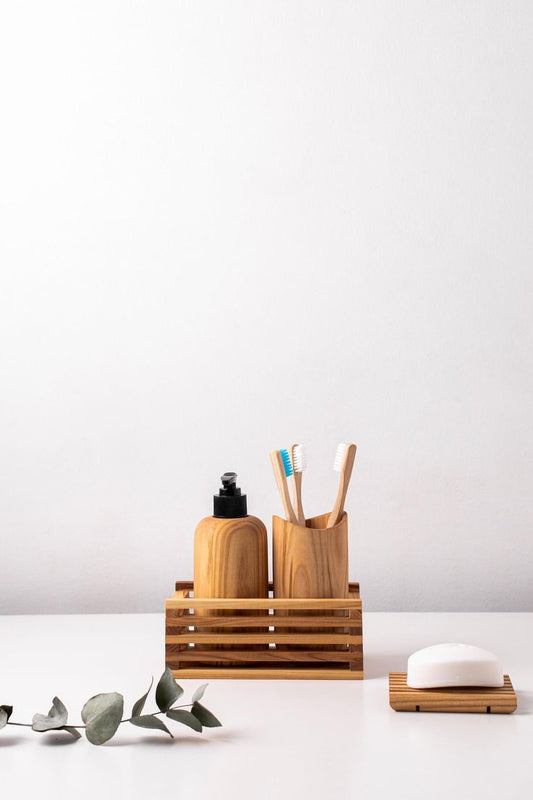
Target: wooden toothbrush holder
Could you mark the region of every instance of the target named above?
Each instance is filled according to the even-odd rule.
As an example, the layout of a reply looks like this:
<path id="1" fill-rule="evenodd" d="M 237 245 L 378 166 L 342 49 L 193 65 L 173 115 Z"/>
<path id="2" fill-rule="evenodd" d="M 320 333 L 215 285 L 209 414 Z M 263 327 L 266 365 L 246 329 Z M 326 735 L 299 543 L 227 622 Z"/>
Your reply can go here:
<path id="1" fill-rule="evenodd" d="M 306 520 L 306 526 L 299 526 L 277 516 L 273 516 L 273 572 L 274 598 L 307 599 L 312 598 L 333 599 L 345 599 L 349 595 L 348 572 L 348 520 L 346 512 L 338 524 L 331 528 L 326 528 L 329 512 Z M 346 634 L 348 629 L 339 627 L 334 629 L 329 629 L 328 633 Z M 346 650 L 349 645 L 341 644 L 328 649 Z M 343 616 L 343 611 L 331 611 L 330 616 Z M 325 628 L 319 632 L 326 632 Z M 300 629 L 301 633 L 307 631 Z"/>
<path id="2" fill-rule="evenodd" d="M 348 518 L 345 512 L 337 525 L 331 528 L 326 528 L 329 512 L 306 520 L 305 527 L 290 522 L 277 516 L 273 516 L 273 574 L 274 596 L 278 598 L 332 598 L 343 599 L 348 597 Z"/>

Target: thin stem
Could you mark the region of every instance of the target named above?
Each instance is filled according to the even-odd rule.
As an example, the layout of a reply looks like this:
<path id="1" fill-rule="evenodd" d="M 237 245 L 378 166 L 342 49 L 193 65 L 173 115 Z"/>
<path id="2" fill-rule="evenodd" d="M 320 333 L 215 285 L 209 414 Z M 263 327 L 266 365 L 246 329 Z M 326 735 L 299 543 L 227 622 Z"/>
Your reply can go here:
<path id="1" fill-rule="evenodd" d="M 154 712 L 150 714 L 142 715 L 143 716 L 158 716 L 167 713 L 164 711 L 157 711 L 159 712 Z M 179 706 L 174 706 L 173 705 L 172 710 L 181 708 L 185 708 L 194 705 L 191 703 L 188 704 L 184 704 Z M 132 717 L 129 718 L 121 720 L 120 724 L 124 723 L 129 722 L 134 718 Z"/>
<path id="2" fill-rule="evenodd" d="M 32 724 L 28 723 L 23 723 L 11 722 L 9 721 L 5 724 L 9 725 L 21 727 L 26 727 L 33 728 Z M 159 711 L 144 715 L 142 716 L 158 716 L 167 713 L 164 711 Z M 178 706 L 173 706 L 172 710 L 176 709 L 189 707 L 193 705 L 193 703 L 189 703 Z M 84 725 L 75 725 L 69 724 L 67 727 L 78 729 L 84 729 L 87 727 Z M 120 724 L 132 721 L 133 717 L 121 720 Z M 53 730 L 58 730 L 56 729 L 50 729 Z"/>
<path id="3" fill-rule="evenodd" d="M 26 723 L 8 722 L 5 724 L 9 725 L 21 727 L 27 727 L 32 728 L 33 726 L 32 724 Z M 84 729 L 87 727 L 84 725 L 69 725 L 65 726 L 60 726 L 63 727 Z M 62 728 L 53 728 L 49 730 L 59 730 Z"/>

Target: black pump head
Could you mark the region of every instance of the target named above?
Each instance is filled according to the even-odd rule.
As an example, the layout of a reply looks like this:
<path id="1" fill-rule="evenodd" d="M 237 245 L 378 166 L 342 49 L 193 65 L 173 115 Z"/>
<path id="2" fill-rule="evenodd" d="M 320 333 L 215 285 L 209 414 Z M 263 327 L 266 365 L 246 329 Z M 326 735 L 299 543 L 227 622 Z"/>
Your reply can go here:
<path id="1" fill-rule="evenodd" d="M 247 502 L 246 495 L 241 494 L 241 490 L 236 484 L 237 474 L 234 472 L 226 472 L 221 476 L 221 480 L 223 487 L 219 490 L 219 494 L 214 496 L 214 505 L 213 516 L 217 518 L 237 518 L 247 516 Z"/>
<path id="2" fill-rule="evenodd" d="M 237 474 L 233 472 L 225 472 L 221 477 L 221 481 L 223 485 L 223 489 L 219 492 L 225 495 L 237 494 L 241 494 L 241 491 L 236 485 Z"/>

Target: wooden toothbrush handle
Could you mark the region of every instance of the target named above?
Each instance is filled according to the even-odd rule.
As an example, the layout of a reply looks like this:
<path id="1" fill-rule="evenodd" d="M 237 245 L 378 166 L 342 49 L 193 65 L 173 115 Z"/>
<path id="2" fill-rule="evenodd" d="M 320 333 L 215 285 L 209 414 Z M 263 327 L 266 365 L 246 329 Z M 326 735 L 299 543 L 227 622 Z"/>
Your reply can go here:
<path id="1" fill-rule="evenodd" d="M 282 456 L 278 450 L 275 450 L 270 453 L 270 458 L 274 474 L 284 509 L 286 517 L 292 523 L 296 524 L 297 520 L 291 503 Z"/>
<path id="2" fill-rule="evenodd" d="M 295 505 L 295 512 L 298 525 L 305 526 L 305 515 L 303 510 L 301 490 L 302 482 L 302 472 L 293 472 L 293 493 Z"/>
<path id="3" fill-rule="evenodd" d="M 291 460 L 293 467 L 293 491 L 294 509 L 298 524 L 305 527 L 305 516 L 302 503 L 302 471 L 298 472 L 294 471 L 294 450 L 297 445 L 293 444 L 290 449 Z"/>
<path id="4" fill-rule="evenodd" d="M 355 444 L 349 444 L 347 449 L 340 474 L 339 487 L 337 497 L 332 511 L 328 519 L 327 527 L 330 528 L 338 524 L 344 512 L 344 505 L 347 492 L 353 468 L 357 448 Z"/>

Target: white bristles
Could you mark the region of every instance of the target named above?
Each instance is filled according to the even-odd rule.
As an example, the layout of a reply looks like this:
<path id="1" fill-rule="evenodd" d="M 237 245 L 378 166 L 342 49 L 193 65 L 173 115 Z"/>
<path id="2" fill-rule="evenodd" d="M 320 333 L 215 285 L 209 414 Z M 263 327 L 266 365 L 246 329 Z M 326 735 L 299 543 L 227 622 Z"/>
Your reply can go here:
<path id="1" fill-rule="evenodd" d="M 343 466 L 346 450 L 348 446 L 346 443 L 340 443 L 337 447 L 334 463 L 334 467 L 333 467 L 335 471 L 340 472 Z"/>
<path id="2" fill-rule="evenodd" d="M 302 445 L 296 445 L 293 450 L 293 468 L 294 472 L 302 472 L 306 470 L 307 466 L 307 462 L 305 450 Z"/>

